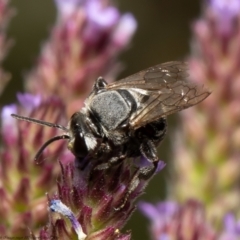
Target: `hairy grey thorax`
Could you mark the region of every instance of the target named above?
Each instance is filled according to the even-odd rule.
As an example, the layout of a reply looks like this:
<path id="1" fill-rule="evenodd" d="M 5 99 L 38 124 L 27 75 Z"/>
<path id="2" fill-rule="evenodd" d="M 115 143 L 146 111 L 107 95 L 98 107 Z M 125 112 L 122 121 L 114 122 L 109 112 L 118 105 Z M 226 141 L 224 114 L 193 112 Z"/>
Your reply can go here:
<path id="1" fill-rule="evenodd" d="M 121 95 L 116 91 L 107 91 L 99 94 L 94 97 L 91 102 L 89 107 L 93 113 L 101 123 L 104 127 L 105 129 L 109 130 L 113 130 L 119 127 L 121 123 L 129 117 L 131 110 L 130 106 L 129 106 Z"/>

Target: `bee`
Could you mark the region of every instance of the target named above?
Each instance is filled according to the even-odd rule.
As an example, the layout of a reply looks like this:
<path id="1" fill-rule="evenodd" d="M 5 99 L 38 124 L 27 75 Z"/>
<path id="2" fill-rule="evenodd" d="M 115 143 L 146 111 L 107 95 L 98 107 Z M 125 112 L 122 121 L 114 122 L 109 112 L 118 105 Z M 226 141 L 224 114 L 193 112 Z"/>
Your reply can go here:
<path id="1" fill-rule="evenodd" d="M 154 66 L 125 78 L 108 84 L 102 77 L 98 78 L 95 83 L 90 94 L 85 101 L 85 106 L 79 111 L 74 113 L 66 127 L 57 124 L 18 115 L 12 114 L 14 118 L 31 122 L 38 124 L 56 128 L 63 130 L 64 134 L 52 138 L 45 143 L 40 149 L 36 155 L 35 160 L 37 160 L 46 147 L 53 142 L 65 138 L 68 142 L 68 148 L 80 163 L 85 159 L 99 159 L 99 164 L 94 168 L 98 170 L 110 169 L 112 165 L 119 164 L 127 158 L 132 158 L 142 156 L 146 158 L 151 164 L 146 167 L 140 167 L 133 177 L 129 185 L 125 199 L 119 209 L 123 207 L 126 202 L 128 197 L 138 184 L 141 178 L 148 179 L 153 175 L 158 165 L 157 147 L 163 139 L 167 130 L 167 122 L 166 117 L 171 114 L 195 105 L 202 101 L 210 95 L 210 91 L 203 87 L 188 81 L 188 64 L 184 62 L 174 61 Z"/>

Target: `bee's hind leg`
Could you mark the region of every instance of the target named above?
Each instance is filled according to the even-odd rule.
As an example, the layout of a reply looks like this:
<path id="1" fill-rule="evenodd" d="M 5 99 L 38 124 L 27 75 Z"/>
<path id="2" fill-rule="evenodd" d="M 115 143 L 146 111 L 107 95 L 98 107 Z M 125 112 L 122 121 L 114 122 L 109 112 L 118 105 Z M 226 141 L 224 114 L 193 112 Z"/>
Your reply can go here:
<path id="1" fill-rule="evenodd" d="M 157 156 L 157 152 L 155 146 L 151 140 L 145 140 L 141 145 L 140 150 L 143 156 L 149 160 L 152 164 L 148 166 L 141 167 L 136 171 L 131 180 L 126 191 L 123 201 L 120 206 L 116 207 L 115 210 L 120 210 L 124 207 L 128 200 L 130 195 L 138 186 L 141 180 L 142 179 L 147 180 L 153 176 L 157 169 L 159 160 Z"/>
<path id="2" fill-rule="evenodd" d="M 116 207 L 115 210 L 118 211 L 122 209 L 126 204 L 128 200 L 131 193 L 137 188 L 139 184 L 141 179 L 142 179 L 146 180 L 152 177 L 156 170 L 158 166 L 158 162 L 153 162 L 153 164 L 152 166 L 144 167 L 139 168 L 134 175 L 131 180 L 126 191 L 126 193 L 120 206 Z"/>

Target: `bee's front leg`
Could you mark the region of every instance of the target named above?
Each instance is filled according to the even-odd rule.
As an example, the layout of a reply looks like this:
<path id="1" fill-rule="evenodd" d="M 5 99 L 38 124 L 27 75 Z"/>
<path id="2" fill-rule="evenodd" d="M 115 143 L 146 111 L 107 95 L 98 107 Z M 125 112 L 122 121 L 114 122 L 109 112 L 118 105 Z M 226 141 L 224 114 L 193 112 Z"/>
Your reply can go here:
<path id="1" fill-rule="evenodd" d="M 98 164 L 94 169 L 95 170 L 105 170 L 111 168 L 111 167 L 119 164 L 123 162 L 122 161 L 127 157 L 127 154 L 121 149 L 123 148 L 121 148 L 118 155 L 114 157 L 112 157 L 106 162 Z"/>

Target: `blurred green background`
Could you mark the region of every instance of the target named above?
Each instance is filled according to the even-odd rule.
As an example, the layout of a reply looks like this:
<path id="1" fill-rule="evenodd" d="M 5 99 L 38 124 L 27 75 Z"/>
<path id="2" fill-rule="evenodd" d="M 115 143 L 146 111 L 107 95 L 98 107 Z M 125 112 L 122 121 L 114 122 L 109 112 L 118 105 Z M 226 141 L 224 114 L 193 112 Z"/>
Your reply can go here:
<path id="1" fill-rule="evenodd" d="M 138 21 L 138 28 L 134 38 L 129 48 L 119 57 L 124 64 L 125 69 L 120 75 L 118 79 L 158 63 L 174 60 L 182 60 L 186 58 L 190 52 L 191 26 L 194 20 L 199 17 L 201 6 L 200 1 L 184 0 L 120 0 L 115 2 L 122 12 L 132 12 Z M 10 51 L 8 56 L 4 63 L 4 69 L 12 74 L 12 78 L 0 100 L 1 105 L 15 101 L 15 95 L 17 91 L 22 91 L 22 80 L 24 75 L 29 71 L 36 61 L 42 45 L 47 38 L 50 31 L 55 21 L 56 12 L 53 0 L 11 0 L 11 4 L 16 10 L 16 14 L 11 21 L 8 31 L 8 37 L 14 40 L 14 45 Z M 160 148 L 159 157 L 168 163 L 167 167 L 156 176 L 152 180 L 141 199 L 153 202 L 156 202 L 164 199 L 166 187 L 166 182 L 169 178 L 170 150 L 169 138 L 167 138 Z M 139 213 L 135 212 L 125 229 L 131 229 L 133 234 L 133 239 L 150 239 L 147 233 L 147 220 Z M 170 123 L 177 123 L 176 118 L 170 116 Z M 174 127 L 170 126 L 169 134 L 171 133 Z"/>

